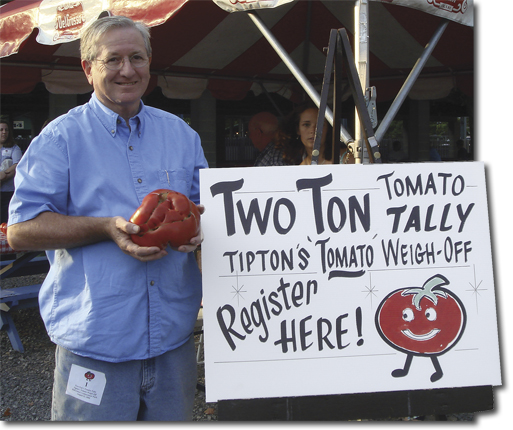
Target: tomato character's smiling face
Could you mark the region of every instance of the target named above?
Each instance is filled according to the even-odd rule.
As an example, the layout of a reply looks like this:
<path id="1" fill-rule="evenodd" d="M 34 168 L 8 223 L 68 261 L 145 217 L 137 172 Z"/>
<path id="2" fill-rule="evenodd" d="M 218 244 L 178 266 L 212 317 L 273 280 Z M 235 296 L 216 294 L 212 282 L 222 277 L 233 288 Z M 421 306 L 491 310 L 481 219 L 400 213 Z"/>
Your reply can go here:
<path id="1" fill-rule="evenodd" d="M 449 284 L 445 277 L 437 275 L 426 282 L 423 288 L 409 288 L 396 290 L 387 296 L 382 302 L 376 314 L 376 326 L 381 336 L 389 345 L 401 351 L 418 355 L 440 355 L 452 347 L 460 338 L 464 330 L 466 319 L 465 312 L 462 304 L 456 296 L 448 290 L 439 286 Z"/>

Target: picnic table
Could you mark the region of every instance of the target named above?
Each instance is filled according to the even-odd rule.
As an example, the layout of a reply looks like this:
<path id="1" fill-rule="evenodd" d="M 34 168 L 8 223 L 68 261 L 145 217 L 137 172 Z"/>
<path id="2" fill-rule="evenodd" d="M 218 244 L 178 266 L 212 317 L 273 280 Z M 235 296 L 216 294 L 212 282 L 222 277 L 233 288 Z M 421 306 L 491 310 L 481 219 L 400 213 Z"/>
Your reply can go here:
<path id="1" fill-rule="evenodd" d="M 0 308 L 1 324 L 1 329 L 6 331 L 14 350 L 24 353 L 24 349 L 11 315 L 12 311 L 30 307 L 38 306 L 38 296 L 41 285 L 40 283 L 31 285 L 9 288 L 1 288 Z M 41 251 L 21 252 L 17 252 L 10 247 L 4 233 L 0 232 L 0 279 L 2 280 L 15 277 L 47 273 L 49 267 L 49 263 L 45 255 Z"/>

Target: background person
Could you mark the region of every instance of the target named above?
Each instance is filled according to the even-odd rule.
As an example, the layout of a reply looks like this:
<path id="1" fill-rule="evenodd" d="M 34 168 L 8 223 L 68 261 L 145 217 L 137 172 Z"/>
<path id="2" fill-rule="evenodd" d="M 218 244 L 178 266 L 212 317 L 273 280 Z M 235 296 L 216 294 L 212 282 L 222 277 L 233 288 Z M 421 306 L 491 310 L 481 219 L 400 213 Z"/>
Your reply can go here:
<path id="1" fill-rule="evenodd" d="M 150 79 L 151 48 L 148 28 L 120 15 L 98 19 L 84 31 L 81 40 L 81 64 L 94 93 L 87 104 L 75 108 L 48 124 L 32 142 L 18 167 L 15 193 L 11 203 L 8 239 L 13 249 L 46 250 L 51 267 L 39 293 L 40 311 L 51 340 L 57 344 L 51 420 L 73 421 L 192 420 L 197 373 L 193 332 L 202 297 L 200 273 L 192 251 L 201 241 L 200 235 L 176 250 L 137 246 L 129 235 L 139 232 L 139 227 L 127 221 L 147 194 L 155 189 L 166 188 L 180 192 L 199 204 L 199 170 L 207 167 L 199 137 L 186 123 L 174 115 L 144 105 L 141 100 Z M 83 392 L 94 392 L 96 397 L 84 397 Z"/>
<path id="2" fill-rule="evenodd" d="M 461 138 L 456 141 L 457 155 L 457 160 L 460 161 L 468 161 L 470 158 L 469 154 L 465 147 L 464 146 L 464 142 Z"/>
<path id="3" fill-rule="evenodd" d="M 248 126 L 248 135 L 255 147 L 260 153 L 255 161 L 254 166 L 276 166 L 285 165 L 282 151 L 275 146 L 274 139 L 279 126 L 278 118 L 273 114 L 269 112 L 259 112 L 250 119 Z"/>
<path id="4" fill-rule="evenodd" d="M 277 133 L 276 142 L 277 147 L 282 150 L 284 159 L 287 164 L 300 165 L 306 165 L 311 164 L 312 153 L 317 123 L 318 108 L 312 104 L 305 104 L 297 107 L 285 120 Z M 320 153 L 318 159 L 318 164 L 332 164 L 331 133 L 331 128 L 325 119 L 321 140 Z"/>
<path id="5" fill-rule="evenodd" d="M 403 151 L 401 142 L 397 140 L 396 140 L 392 142 L 392 150 L 389 154 L 388 157 L 388 161 L 392 163 L 405 162 L 406 162 L 408 158 L 405 152 Z"/>
<path id="6" fill-rule="evenodd" d="M 434 145 L 430 145 L 429 157 L 430 161 L 432 161 L 437 162 L 442 161 L 441 157 L 438 151 Z"/>
<path id="7" fill-rule="evenodd" d="M 0 177 L 1 204 L 0 221 L 2 223 L 8 223 L 8 213 L 9 203 L 12 197 L 14 190 L 14 178 L 16 171 L 16 167 L 22 156 L 22 152 L 19 146 L 15 143 L 10 123 L 5 120 L 0 120 L 0 148 L 1 152 Z"/>

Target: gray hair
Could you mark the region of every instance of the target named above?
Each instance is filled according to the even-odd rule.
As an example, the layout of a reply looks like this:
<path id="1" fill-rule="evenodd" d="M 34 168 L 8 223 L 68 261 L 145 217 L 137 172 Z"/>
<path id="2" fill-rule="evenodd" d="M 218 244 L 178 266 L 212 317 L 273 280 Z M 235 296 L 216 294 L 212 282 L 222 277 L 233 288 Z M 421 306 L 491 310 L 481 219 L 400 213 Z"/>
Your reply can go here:
<path id="1" fill-rule="evenodd" d="M 144 40 L 147 55 L 151 56 L 152 52 L 150 40 L 150 30 L 146 25 L 140 22 L 136 22 L 127 17 L 121 16 L 106 16 L 95 21 L 83 31 L 80 41 L 81 60 L 92 61 L 97 58 L 98 50 L 98 41 L 105 33 L 113 29 L 126 28 L 135 28 L 140 32 Z"/>

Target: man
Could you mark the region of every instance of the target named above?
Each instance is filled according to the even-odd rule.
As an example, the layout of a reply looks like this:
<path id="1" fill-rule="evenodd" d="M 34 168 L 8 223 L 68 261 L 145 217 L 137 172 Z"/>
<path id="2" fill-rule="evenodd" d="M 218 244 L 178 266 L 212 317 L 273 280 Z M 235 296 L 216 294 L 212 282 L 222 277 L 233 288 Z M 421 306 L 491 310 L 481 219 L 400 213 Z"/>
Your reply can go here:
<path id="1" fill-rule="evenodd" d="M 197 378 L 193 331 L 201 300 L 200 274 L 192 252 L 201 241 L 200 235 L 176 250 L 137 246 L 129 237 L 140 228 L 127 221 L 147 194 L 155 189 L 166 188 L 181 192 L 199 204 L 199 170 L 207 166 L 198 135 L 181 120 L 173 115 L 144 105 L 141 99 L 150 79 L 151 48 L 148 28 L 125 17 L 108 17 L 95 21 L 81 37 L 81 64 L 94 92 L 89 102 L 74 109 L 50 123 L 32 143 L 17 169 L 16 190 L 10 208 L 8 239 L 13 249 L 46 250 L 51 267 L 40 291 L 40 311 L 51 340 L 57 344 L 52 415 L 53 420 L 191 420 Z"/>
<path id="2" fill-rule="evenodd" d="M 275 136 L 279 126 L 278 120 L 276 116 L 268 112 L 260 112 L 252 117 L 249 122 L 248 127 L 249 136 L 254 146 L 260 153 L 255 161 L 254 166 L 270 166 L 285 165 L 282 151 L 276 148 L 274 141 Z"/>

